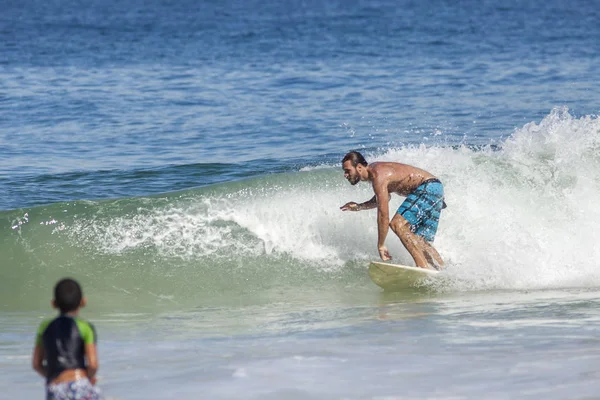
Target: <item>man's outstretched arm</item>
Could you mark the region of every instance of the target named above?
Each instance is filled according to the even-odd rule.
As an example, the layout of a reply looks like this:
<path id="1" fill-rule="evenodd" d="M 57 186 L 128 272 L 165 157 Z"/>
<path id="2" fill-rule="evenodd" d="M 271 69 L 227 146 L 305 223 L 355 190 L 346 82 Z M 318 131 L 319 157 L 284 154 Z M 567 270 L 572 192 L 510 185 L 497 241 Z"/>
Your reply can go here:
<path id="1" fill-rule="evenodd" d="M 351 202 L 347 203 L 341 207 L 339 208 L 343 211 L 358 211 L 363 210 L 372 209 L 377 207 L 377 196 L 372 196 L 374 197 L 365 202 L 359 204 L 354 202 Z"/>

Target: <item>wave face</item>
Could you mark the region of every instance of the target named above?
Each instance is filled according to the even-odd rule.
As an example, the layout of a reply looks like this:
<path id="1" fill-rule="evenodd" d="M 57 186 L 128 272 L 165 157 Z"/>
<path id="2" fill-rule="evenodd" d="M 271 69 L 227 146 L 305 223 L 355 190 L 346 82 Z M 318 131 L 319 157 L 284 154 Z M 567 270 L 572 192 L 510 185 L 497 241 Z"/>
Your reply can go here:
<path id="1" fill-rule="evenodd" d="M 114 200 L 62 202 L 44 206 L 0 212 L 0 222 L 0 304 L 8 310 L 39 306 L 51 297 L 51 287 L 58 278 L 68 275 L 82 280 L 108 308 L 125 304 L 135 309 L 147 306 L 193 304 L 210 299 L 234 301 L 240 296 L 288 288 L 306 293 L 315 290 L 343 291 L 352 288 L 373 290 L 365 271 L 367 261 L 377 256 L 375 210 L 346 214 L 338 210 L 346 201 L 365 201 L 373 195 L 368 183 L 351 186 L 344 180 L 338 163 L 326 163 L 297 170 L 212 184 L 204 187 L 148 197 L 122 198 Z M 595 260 L 600 256 L 598 226 L 600 220 L 597 199 L 600 188 L 600 120 L 593 116 L 575 118 L 564 108 L 556 108 L 539 123 L 528 123 L 507 139 L 492 146 L 474 148 L 466 146 L 410 146 L 365 152 L 368 160 L 398 161 L 417 165 L 437 175 L 445 184 L 448 208 L 443 212 L 435 244 L 450 266 L 445 280 L 430 284 L 434 290 L 449 291 L 599 286 L 600 278 Z M 396 262 L 411 263 L 411 258 L 391 232 L 387 242 Z M 403 198 L 394 196 L 391 207 L 398 207 Z"/>

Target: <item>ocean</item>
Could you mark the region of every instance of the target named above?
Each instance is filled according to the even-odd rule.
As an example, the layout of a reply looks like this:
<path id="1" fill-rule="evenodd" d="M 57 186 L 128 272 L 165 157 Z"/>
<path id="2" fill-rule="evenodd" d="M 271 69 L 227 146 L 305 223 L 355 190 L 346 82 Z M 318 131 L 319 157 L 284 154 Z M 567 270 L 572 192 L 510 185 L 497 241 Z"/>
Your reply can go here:
<path id="1" fill-rule="evenodd" d="M 65 276 L 81 282 L 89 304 L 80 314 L 97 327 L 100 368 L 97 381 L 106 399 L 516 399 L 593 399 L 600 393 L 600 277 L 599 260 L 600 130 L 600 12 L 595 1 L 302 0 L 223 1 L 6 0 L 0 18 L 0 246 L 0 399 L 44 398 L 44 382 L 29 366 L 38 323 L 55 314 L 50 305 L 54 283 Z M 338 208 L 349 201 L 366 202 L 373 194 L 367 182 L 352 187 L 344 178 L 340 159 L 350 150 L 360 150 L 369 161 L 398 161 L 428 170 L 444 182 L 447 203 L 434 244 L 449 267 L 442 278 L 405 291 L 383 292 L 367 276 L 368 261 L 378 259 L 375 210 L 344 214 Z M 386 242 L 395 262 L 413 262 L 392 232 Z M 396 209 L 404 198 L 393 196 L 390 207 Z"/>

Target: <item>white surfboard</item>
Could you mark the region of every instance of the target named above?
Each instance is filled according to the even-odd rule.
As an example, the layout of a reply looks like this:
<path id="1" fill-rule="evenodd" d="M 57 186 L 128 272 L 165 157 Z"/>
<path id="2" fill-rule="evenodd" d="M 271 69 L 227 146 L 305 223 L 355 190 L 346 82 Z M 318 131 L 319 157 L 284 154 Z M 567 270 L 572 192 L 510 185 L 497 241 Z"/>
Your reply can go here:
<path id="1" fill-rule="evenodd" d="M 440 274 L 440 271 L 396 264 L 378 261 L 372 261 L 369 266 L 368 272 L 370 277 L 374 283 L 386 290 L 390 290 L 416 287 L 423 283 L 423 281 L 436 275 Z"/>

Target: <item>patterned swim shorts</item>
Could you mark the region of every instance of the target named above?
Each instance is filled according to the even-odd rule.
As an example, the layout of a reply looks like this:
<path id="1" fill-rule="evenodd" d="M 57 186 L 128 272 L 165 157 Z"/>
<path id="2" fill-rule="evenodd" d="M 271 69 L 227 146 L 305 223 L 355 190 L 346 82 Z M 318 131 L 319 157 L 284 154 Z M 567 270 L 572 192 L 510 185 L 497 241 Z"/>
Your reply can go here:
<path id="1" fill-rule="evenodd" d="M 47 385 L 47 400 L 101 400 L 102 398 L 101 394 L 98 388 L 92 384 L 88 379 L 78 379 L 78 380 Z"/>
<path id="2" fill-rule="evenodd" d="M 397 213 L 404 217 L 410 224 L 412 232 L 422 237 L 428 242 L 433 242 L 438 226 L 440 215 L 440 211 L 445 207 L 443 186 L 439 180 L 435 179 L 431 179 L 422 183 L 415 191 L 408 195 L 397 211 Z"/>

